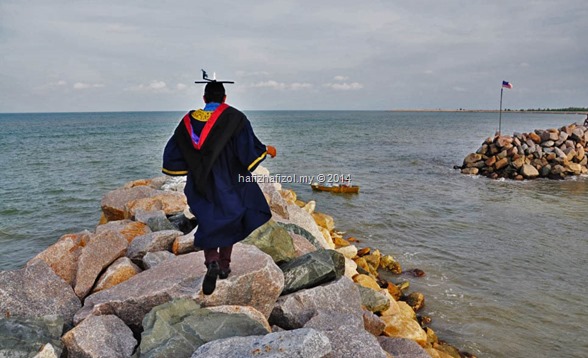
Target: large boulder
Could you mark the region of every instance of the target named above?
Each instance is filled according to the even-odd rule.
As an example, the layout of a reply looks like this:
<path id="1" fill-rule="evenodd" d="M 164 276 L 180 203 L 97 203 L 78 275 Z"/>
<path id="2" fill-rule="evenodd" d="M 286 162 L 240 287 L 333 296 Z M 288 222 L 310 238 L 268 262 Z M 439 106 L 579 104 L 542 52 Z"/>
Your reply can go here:
<path id="1" fill-rule="evenodd" d="M 128 243 L 132 242 L 135 237 L 139 236 L 144 235 L 151 232 L 151 229 L 144 223 L 136 221 L 126 219 L 122 220 L 111 221 L 105 224 L 100 225 L 96 227 L 96 234 L 100 234 L 109 231 L 113 231 L 117 232 L 127 239 Z"/>
<path id="2" fill-rule="evenodd" d="M 105 315 L 101 316 L 91 316 L 69 331 L 61 338 L 67 350 L 69 357 L 123 358 L 131 356 L 137 343 L 130 328 L 125 325 L 124 322 L 114 315 Z"/>
<path id="3" fill-rule="evenodd" d="M 327 214 L 315 211 L 311 214 L 315 221 L 320 227 L 324 228 L 329 231 L 329 232 L 333 230 L 335 226 L 333 217 Z"/>
<path id="4" fill-rule="evenodd" d="M 134 217 L 139 210 L 145 211 L 151 211 L 162 210 L 167 215 L 173 215 L 183 212 L 187 205 L 187 199 L 183 192 L 165 191 L 157 191 L 153 196 L 146 197 L 130 200 L 126 205 L 130 219 Z"/>
<path id="5" fill-rule="evenodd" d="M 262 335 L 269 333 L 269 327 L 245 314 L 236 312 L 229 313 L 201 308 L 193 299 L 178 299 L 155 307 L 146 315 L 143 321 L 144 328 L 138 354 L 142 357 L 189 357 L 199 347 L 208 342 L 224 338 L 239 336 Z"/>
<path id="6" fill-rule="evenodd" d="M 126 255 L 136 263 L 141 263 L 142 258 L 148 252 L 163 251 L 161 250 L 171 251 L 174 240 L 178 237 L 183 235 L 182 231 L 172 230 L 165 230 L 163 231 L 159 231 L 136 237 L 129 245 Z"/>
<path id="7" fill-rule="evenodd" d="M 277 332 L 268 334 L 264 336 L 234 337 L 213 341 L 203 345 L 194 352 L 191 358 L 232 358 L 263 357 L 280 358 L 303 357 L 324 357 L 332 351 L 331 345 L 326 335 L 314 329 L 303 328 L 290 331 Z"/>
<path id="8" fill-rule="evenodd" d="M 319 285 L 339 278 L 345 274 L 345 259 L 343 255 L 335 251 L 322 249 L 314 251 L 283 264 L 280 267 L 284 273 L 285 285 L 282 294 L 286 294 L 307 288 L 311 288 Z"/>
<path id="9" fill-rule="evenodd" d="M 21 270 L 6 271 L 0 272 L 0 317 L 22 316 L 31 318 L 49 315 L 57 315 L 67 324 L 71 324 L 73 316 L 81 306 L 80 300 L 69 285 L 53 272 L 43 260 L 36 260 Z"/>
<path id="10" fill-rule="evenodd" d="M 380 345 L 386 352 L 390 353 L 393 357 L 404 358 L 430 358 L 430 356 L 420 345 L 413 341 L 409 339 L 403 338 L 395 338 L 382 336 L 378 338 Z"/>
<path id="11" fill-rule="evenodd" d="M 44 346 L 48 344 L 52 346 L 58 356 L 61 352 L 62 346 L 60 338 L 63 332 L 64 322 L 62 318 L 55 316 L 46 316 L 35 318 L 0 318 L 0 357 L 31 357 L 41 350 Z"/>
<path id="12" fill-rule="evenodd" d="M 289 233 L 292 239 L 296 254 L 297 258 L 298 257 L 303 255 L 317 250 L 317 248 L 312 244 L 304 237 L 301 235 L 293 233 Z"/>
<path id="13" fill-rule="evenodd" d="M 287 224 L 291 223 L 296 225 L 302 228 L 313 236 L 314 240 L 308 240 L 312 242 L 310 243 L 318 242 L 321 248 L 325 248 L 329 249 L 335 247 L 331 247 L 324 237 L 319 227 L 316 223 L 314 219 L 311 214 L 294 204 L 288 204 L 286 208 L 288 213 L 288 219 L 274 218 L 279 222 Z"/>
<path id="14" fill-rule="evenodd" d="M 325 356 L 329 358 L 350 357 L 354 357 L 387 358 L 386 354 L 379 344 L 375 336 L 363 329 L 363 324 L 362 319 L 353 314 L 328 311 L 321 311 L 307 322 L 303 328 L 312 328 L 320 331 L 328 337 L 331 343 L 332 352 Z"/>
<path id="15" fill-rule="evenodd" d="M 268 317 L 276 300 L 283 288 L 283 273 L 270 257 L 252 245 L 236 244 L 233 249 L 232 272 L 228 279 L 218 281 L 216 289 L 212 295 L 206 296 L 201 293 L 202 280 L 206 271 L 203 252 L 189 253 L 161 263 L 154 268 L 144 271 L 124 282 L 107 290 L 88 296 L 82 309 L 76 315 L 76 323 L 89 315 L 116 314 L 134 329 L 140 326 L 144 316 L 154 307 L 169 301 L 174 298 L 192 298 L 204 306 L 233 305 L 252 306 Z"/>
<path id="16" fill-rule="evenodd" d="M 246 239 L 242 241 L 244 244 L 248 244 L 256 246 L 262 251 L 271 256 L 275 262 L 279 264 L 283 262 L 288 261 L 296 257 L 296 251 L 292 239 L 286 230 L 277 224 L 272 220 L 269 221 L 252 232 Z"/>
<path id="17" fill-rule="evenodd" d="M 85 246 L 92 234 L 88 231 L 83 231 L 79 233 L 63 235 L 57 242 L 38 254 L 28 262 L 30 263 L 40 259 L 47 263 L 55 273 L 71 286 L 75 286 L 75 281 L 77 270 L 79 257 L 82 251 L 83 246 Z"/>
<path id="18" fill-rule="evenodd" d="M 85 297 L 92 289 L 99 274 L 107 267 L 117 259 L 125 255 L 127 249 L 128 243 L 127 239 L 117 232 L 113 231 L 105 231 L 92 237 L 84 248 L 80 256 L 78 266 L 76 277 L 76 283 L 74 289 L 75 293 L 81 298 Z"/>
<path id="19" fill-rule="evenodd" d="M 316 237 L 307 230 L 293 223 L 287 222 L 283 222 L 277 221 L 276 223 L 282 227 L 292 235 L 293 234 L 299 235 L 303 237 L 315 247 L 315 249 L 321 249 L 325 248 L 316 238 Z"/>
<path id="20" fill-rule="evenodd" d="M 159 191 L 150 187 L 144 186 L 138 186 L 126 189 L 122 188 L 107 193 L 103 198 L 101 202 L 101 207 L 104 215 L 107 221 L 111 221 L 128 219 L 132 216 L 129 215 L 126 204 L 130 201 L 150 197 L 156 195 Z"/>
<path id="21" fill-rule="evenodd" d="M 356 286 L 348 277 L 342 277 L 336 281 L 316 287 L 299 291 L 280 297 L 277 301 L 269 319 L 270 324 L 278 326 L 285 329 L 293 329 L 300 328 L 320 311 L 329 311 L 349 313 L 357 316 L 361 320 L 362 315 L 360 295 Z"/>
<path id="22" fill-rule="evenodd" d="M 391 337 L 406 338 L 414 341 L 423 347 L 427 344 L 427 336 L 425 331 L 421 327 L 416 320 L 416 315 L 410 306 L 404 302 L 399 301 L 397 306 L 401 309 L 399 313 L 391 315 L 384 315 L 380 318 L 386 323 L 386 327 L 384 331 L 384 335 Z"/>
<path id="23" fill-rule="evenodd" d="M 177 227 L 173 225 L 167 217 L 164 211 L 162 210 L 147 211 L 139 209 L 135 211 L 135 220 L 142 223 L 146 224 L 153 232 L 157 231 L 168 230 L 177 230 Z"/>
<path id="24" fill-rule="evenodd" d="M 98 292 L 110 288 L 123 282 L 127 280 L 131 277 L 143 271 L 136 265 L 127 257 L 121 257 L 111 264 L 106 270 L 103 274 L 101 274 L 97 281 L 93 292 Z"/>
<path id="25" fill-rule="evenodd" d="M 142 262 L 145 269 L 150 269 L 156 266 L 165 261 L 173 259 L 176 255 L 168 251 L 163 251 L 149 252 L 143 257 Z"/>

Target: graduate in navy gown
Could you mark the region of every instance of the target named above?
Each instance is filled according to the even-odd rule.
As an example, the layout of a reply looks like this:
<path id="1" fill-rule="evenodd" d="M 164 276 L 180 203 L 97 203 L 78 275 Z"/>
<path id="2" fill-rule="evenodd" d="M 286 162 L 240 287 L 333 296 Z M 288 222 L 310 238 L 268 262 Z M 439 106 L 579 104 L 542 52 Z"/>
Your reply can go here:
<path id="1" fill-rule="evenodd" d="M 164 149 L 162 173 L 173 176 L 187 175 L 185 191 L 190 209 L 198 221 L 198 228 L 194 236 L 194 246 L 204 250 L 207 271 L 203 283 L 203 294 L 210 294 L 215 290 L 217 278 L 225 279 L 230 273 L 230 262 L 233 244 L 244 239 L 254 230 L 268 221 L 271 217 L 270 209 L 262 192 L 257 183 L 251 179 L 251 173 L 268 154 L 273 158 L 276 154 L 275 147 L 263 145 L 253 132 L 250 122 L 243 113 L 225 103 L 226 97 L 223 82 L 207 80 L 203 99 L 206 104 L 203 109 L 191 111 L 184 116 Z"/>

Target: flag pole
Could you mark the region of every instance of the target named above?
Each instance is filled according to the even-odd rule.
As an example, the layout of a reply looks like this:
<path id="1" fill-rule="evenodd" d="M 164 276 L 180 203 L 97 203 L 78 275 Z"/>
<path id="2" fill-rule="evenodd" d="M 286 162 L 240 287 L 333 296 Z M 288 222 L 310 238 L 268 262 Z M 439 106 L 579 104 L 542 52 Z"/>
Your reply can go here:
<path id="1" fill-rule="evenodd" d="M 500 104 L 499 117 L 499 125 L 498 134 L 500 137 L 501 133 L 501 122 L 502 106 L 503 92 L 504 88 L 502 86 L 501 88 Z"/>

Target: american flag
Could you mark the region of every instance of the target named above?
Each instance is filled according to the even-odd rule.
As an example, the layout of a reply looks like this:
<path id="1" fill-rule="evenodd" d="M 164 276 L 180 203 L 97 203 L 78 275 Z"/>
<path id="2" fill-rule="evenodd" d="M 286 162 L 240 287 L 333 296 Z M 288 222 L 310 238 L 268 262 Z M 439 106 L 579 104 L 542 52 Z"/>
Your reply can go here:
<path id="1" fill-rule="evenodd" d="M 502 87 L 505 88 L 512 89 L 513 87 L 511 83 L 507 81 L 502 81 Z"/>

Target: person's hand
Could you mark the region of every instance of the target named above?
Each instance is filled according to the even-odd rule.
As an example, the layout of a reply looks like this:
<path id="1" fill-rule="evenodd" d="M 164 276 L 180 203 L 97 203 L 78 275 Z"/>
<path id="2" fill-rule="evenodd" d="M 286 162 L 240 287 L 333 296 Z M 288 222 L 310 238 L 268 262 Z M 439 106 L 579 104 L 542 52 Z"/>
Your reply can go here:
<path id="1" fill-rule="evenodd" d="M 267 147 L 266 145 L 267 154 L 271 156 L 273 159 L 276 156 L 277 152 L 276 153 L 276 148 L 272 146 L 268 145 Z"/>

